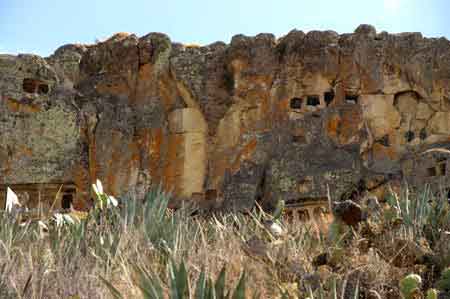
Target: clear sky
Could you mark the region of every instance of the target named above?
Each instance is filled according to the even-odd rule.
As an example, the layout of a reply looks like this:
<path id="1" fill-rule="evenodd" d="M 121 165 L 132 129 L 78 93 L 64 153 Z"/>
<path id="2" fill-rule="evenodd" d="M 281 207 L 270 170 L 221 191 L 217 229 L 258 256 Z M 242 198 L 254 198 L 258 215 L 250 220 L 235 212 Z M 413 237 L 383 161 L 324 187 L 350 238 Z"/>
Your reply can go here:
<path id="1" fill-rule="evenodd" d="M 439 37 L 444 36 L 450 39 L 450 0 L 219 0 L 38 0 L 0 0 L 0 53 L 34 53 L 44 56 L 50 55 L 55 49 L 64 44 L 77 42 L 84 43 L 92 43 L 97 39 L 103 39 L 117 32 L 130 32 L 141 36 L 150 32 L 163 32 L 169 35 L 173 41 L 205 45 L 218 40 L 228 42 L 233 35 L 240 33 L 252 35 L 262 32 L 270 32 L 279 37 L 295 28 L 303 31 L 332 29 L 340 33 L 351 32 L 361 23 L 373 24 L 378 30 L 391 32 L 418 31 L 429 37 Z"/>

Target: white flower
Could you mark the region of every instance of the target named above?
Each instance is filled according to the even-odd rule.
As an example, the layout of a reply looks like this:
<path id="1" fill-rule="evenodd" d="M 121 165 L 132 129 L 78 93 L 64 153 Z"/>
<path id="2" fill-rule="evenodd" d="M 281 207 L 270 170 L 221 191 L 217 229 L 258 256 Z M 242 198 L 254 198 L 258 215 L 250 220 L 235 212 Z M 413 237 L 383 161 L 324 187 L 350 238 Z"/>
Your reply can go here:
<path id="1" fill-rule="evenodd" d="M 30 222 L 31 221 L 25 221 L 19 224 L 20 227 L 24 227 L 28 225 Z"/>
<path id="2" fill-rule="evenodd" d="M 112 206 L 117 207 L 118 205 L 118 201 L 115 197 L 111 196 L 108 196 L 108 205 L 110 205 L 111 203 Z"/>
<path id="3" fill-rule="evenodd" d="M 94 190 L 97 195 L 103 195 L 104 193 L 102 184 L 100 180 L 98 179 L 97 179 L 95 184 L 92 185 Z"/>
<path id="4" fill-rule="evenodd" d="M 44 230 L 47 230 L 48 232 L 48 227 L 43 221 L 39 220 L 38 223 L 39 227 Z"/>
<path id="5" fill-rule="evenodd" d="M 75 224 L 75 222 L 73 218 L 69 215 L 67 214 L 63 214 L 63 218 L 65 223 L 71 224 Z"/>
<path id="6" fill-rule="evenodd" d="M 69 214 L 55 213 L 54 216 L 57 227 L 60 227 L 64 225 L 65 224 L 75 224 L 75 219 L 70 215 Z"/>
<path id="7" fill-rule="evenodd" d="M 106 207 L 112 206 L 117 208 L 118 204 L 118 200 L 116 198 L 105 193 L 102 185 L 101 181 L 97 179 L 95 184 L 92 185 L 93 189 L 97 196 L 97 201 L 100 208 L 101 209 L 103 209 L 103 206 L 106 205 Z"/>
<path id="8" fill-rule="evenodd" d="M 6 205 L 5 210 L 6 208 L 6 212 L 11 213 L 14 207 L 19 206 L 17 207 L 21 207 L 21 205 L 19 202 L 17 195 L 8 187 L 7 190 Z"/>
<path id="9" fill-rule="evenodd" d="M 277 223 L 271 220 L 268 220 L 264 222 L 264 225 L 269 232 L 274 236 L 278 237 L 282 235 L 283 234 L 283 230 L 281 226 Z"/>
<path id="10" fill-rule="evenodd" d="M 55 213 L 54 216 L 57 227 L 58 227 L 62 226 L 64 221 L 63 214 L 59 213 Z"/>

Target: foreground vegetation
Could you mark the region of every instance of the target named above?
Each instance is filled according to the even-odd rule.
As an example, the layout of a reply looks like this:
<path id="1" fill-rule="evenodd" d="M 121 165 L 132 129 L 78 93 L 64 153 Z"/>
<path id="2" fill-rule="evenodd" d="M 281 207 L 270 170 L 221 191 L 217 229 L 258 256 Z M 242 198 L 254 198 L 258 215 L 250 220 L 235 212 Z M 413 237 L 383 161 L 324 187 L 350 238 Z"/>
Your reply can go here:
<path id="1" fill-rule="evenodd" d="M 235 214 L 193 216 L 193 210 L 187 207 L 176 211 L 166 209 L 170 197 L 158 188 L 149 193 L 144 201 L 124 197 L 116 207 L 116 200 L 97 189 L 97 206 L 87 215 L 57 215 L 48 220 L 22 223 L 11 213 L 0 213 L 0 298 L 237 298 L 439 298 L 448 298 L 450 289 L 450 211 L 446 195 L 432 193 L 427 189 L 414 193 L 405 187 L 401 194 L 392 193 L 384 203 L 360 202 L 369 217 L 355 226 L 348 226 L 339 218 L 309 222 L 290 220 L 281 214 L 281 209 L 270 215 L 257 208 L 249 215 Z M 278 223 L 282 230 L 273 230 L 266 223 Z"/>

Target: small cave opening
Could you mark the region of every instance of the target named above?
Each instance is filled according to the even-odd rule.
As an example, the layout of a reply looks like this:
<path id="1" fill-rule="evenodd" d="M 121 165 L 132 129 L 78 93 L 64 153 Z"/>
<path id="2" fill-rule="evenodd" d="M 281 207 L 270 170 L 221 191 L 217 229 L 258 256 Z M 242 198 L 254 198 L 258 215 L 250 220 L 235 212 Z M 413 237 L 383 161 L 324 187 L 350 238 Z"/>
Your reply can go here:
<path id="1" fill-rule="evenodd" d="M 318 95 L 309 95 L 311 96 L 307 96 L 307 106 L 315 106 L 313 107 L 320 105 L 320 100 Z"/>
<path id="2" fill-rule="evenodd" d="M 301 109 L 303 100 L 301 98 L 295 97 L 290 100 L 290 108 L 293 109 Z"/>
<path id="3" fill-rule="evenodd" d="M 30 93 L 35 93 L 38 87 L 38 81 L 34 79 L 28 78 L 24 78 L 23 80 L 22 87 L 25 92 Z"/>
<path id="4" fill-rule="evenodd" d="M 324 100 L 327 106 L 329 106 L 332 102 L 334 99 L 335 95 L 333 90 L 331 90 L 324 93 Z"/>
<path id="5" fill-rule="evenodd" d="M 407 142 L 411 142 L 415 137 L 415 133 L 414 132 L 409 130 L 409 131 L 406 132 L 405 135 L 404 135 Z"/>
<path id="6" fill-rule="evenodd" d="M 43 84 L 39 84 L 38 89 L 38 93 L 41 94 L 47 94 L 49 92 L 49 88 L 47 84 L 41 83 Z"/>
<path id="7" fill-rule="evenodd" d="M 347 94 L 346 93 L 345 98 L 346 103 L 353 104 L 357 104 L 358 102 L 358 100 L 359 96 L 357 95 L 351 95 Z"/>
<path id="8" fill-rule="evenodd" d="M 61 201 L 61 208 L 67 210 L 71 208 L 73 201 L 73 195 L 69 193 L 70 194 L 65 193 L 67 194 L 63 194 Z"/>

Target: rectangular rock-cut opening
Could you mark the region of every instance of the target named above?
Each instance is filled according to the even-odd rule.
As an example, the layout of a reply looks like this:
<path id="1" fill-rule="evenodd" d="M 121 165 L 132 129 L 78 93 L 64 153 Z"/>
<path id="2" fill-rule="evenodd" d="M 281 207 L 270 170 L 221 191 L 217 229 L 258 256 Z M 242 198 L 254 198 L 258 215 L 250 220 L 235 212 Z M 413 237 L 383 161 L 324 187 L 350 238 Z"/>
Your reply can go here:
<path id="1" fill-rule="evenodd" d="M 324 93 L 324 100 L 327 106 L 329 106 L 332 102 L 334 99 L 335 95 L 333 90 L 329 91 L 328 91 Z"/>
<path id="2" fill-rule="evenodd" d="M 66 183 L 40 183 L 20 184 L 0 185 L 0 209 L 4 209 L 6 202 L 6 191 L 8 186 L 18 195 L 20 203 L 30 209 L 36 208 L 41 205 L 44 209 L 51 207 L 69 209 L 77 193 L 76 188 L 73 182 Z M 60 194 L 57 198 L 58 190 Z"/>
<path id="3" fill-rule="evenodd" d="M 345 97 L 345 99 L 346 103 L 353 104 L 357 104 L 358 102 L 358 100 L 359 96 L 357 95 L 348 95 L 348 93 Z"/>
<path id="4" fill-rule="evenodd" d="M 61 208 L 66 210 L 71 208 L 73 203 L 73 194 L 64 194 L 62 195 L 61 204 Z"/>
<path id="5" fill-rule="evenodd" d="M 427 168 L 427 176 L 430 177 L 435 177 L 437 175 L 436 168 L 434 167 L 431 167 Z"/>
<path id="6" fill-rule="evenodd" d="M 302 108 L 302 104 L 303 100 L 301 98 L 295 97 L 290 100 L 290 108 L 293 109 L 300 109 Z"/>
<path id="7" fill-rule="evenodd" d="M 409 142 L 413 141 L 415 137 L 415 133 L 412 131 L 407 131 L 405 134 L 405 138 L 407 142 Z"/>
<path id="8" fill-rule="evenodd" d="M 315 106 L 313 107 L 320 105 L 320 99 L 318 95 L 309 95 L 311 96 L 307 96 L 307 105 L 310 106 Z"/>

